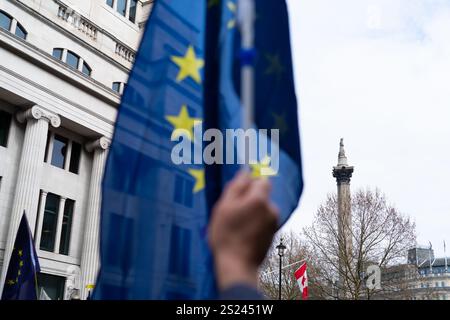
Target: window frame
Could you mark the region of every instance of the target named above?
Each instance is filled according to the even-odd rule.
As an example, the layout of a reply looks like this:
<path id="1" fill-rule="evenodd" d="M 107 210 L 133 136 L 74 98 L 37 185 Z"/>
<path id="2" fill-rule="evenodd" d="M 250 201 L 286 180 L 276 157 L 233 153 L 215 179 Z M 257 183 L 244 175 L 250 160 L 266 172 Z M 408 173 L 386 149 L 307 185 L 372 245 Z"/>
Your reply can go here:
<path id="1" fill-rule="evenodd" d="M 80 171 L 83 154 L 83 143 L 78 140 L 73 138 L 69 135 L 51 130 L 49 130 L 48 133 L 46 146 L 44 158 L 44 163 L 45 163 L 53 167 L 75 175 L 80 175 Z M 59 136 L 67 140 L 67 147 L 64 162 L 64 167 L 62 168 L 53 164 L 52 164 L 54 144 L 55 136 Z M 78 163 L 75 167 L 77 168 L 76 172 L 72 171 L 71 169 L 74 165 L 72 161 L 72 157 L 74 156 L 73 152 L 73 147 L 74 143 L 81 146 L 80 151 L 78 158 Z"/>
<path id="2" fill-rule="evenodd" d="M 36 247 L 42 251 L 61 255 L 70 256 L 70 252 L 72 240 L 72 233 L 77 206 L 77 201 L 72 199 L 67 198 L 58 194 L 41 190 L 40 193 L 39 207 L 37 217 L 36 233 L 39 234 L 38 239 L 36 239 Z M 53 197 L 56 201 L 54 216 L 54 224 L 52 234 L 50 234 L 50 239 L 51 247 L 42 247 L 42 241 L 44 237 L 44 223 L 49 211 L 47 208 L 49 199 Z M 66 221 L 66 213 L 68 213 L 68 218 Z M 68 225 L 64 228 L 65 221 Z M 70 209 L 70 213 L 66 211 Z M 45 192 L 46 196 L 43 197 Z"/>
<path id="3" fill-rule="evenodd" d="M 60 61 L 73 70 L 76 70 L 86 76 L 91 78 L 93 70 L 91 66 L 77 53 L 73 51 L 66 48 L 56 47 L 54 47 L 52 53 L 52 57 L 57 60 Z M 77 64 L 76 68 L 74 65 L 68 63 L 68 60 L 69 56 L 74 56 L 77 60 Z M 55 56 L 55 53 L 57 50 L 61 52 L 60 56 Z M 87 72 L 84 72 L 86 68 Z"/>

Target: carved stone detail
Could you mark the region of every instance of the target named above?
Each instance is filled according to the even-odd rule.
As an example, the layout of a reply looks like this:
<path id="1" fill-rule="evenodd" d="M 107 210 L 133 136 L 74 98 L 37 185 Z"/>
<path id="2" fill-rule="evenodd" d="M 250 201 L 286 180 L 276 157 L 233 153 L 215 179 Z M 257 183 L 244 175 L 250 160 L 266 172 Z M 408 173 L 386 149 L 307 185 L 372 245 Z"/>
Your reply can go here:
<path id="1" fill-rule="evenodd" d="M 42 119 L 48 121 L 54 128 L 58 128 L 61 124 L 61 120 L 59 116 L 56 114 L 47 111 L 37 105 L 30 108 L 25 111 L 21 112 L 16 115 L 17 120 L 22 123 L 25 123 L 27 120 L 32 119 L 38 120 Z"/>

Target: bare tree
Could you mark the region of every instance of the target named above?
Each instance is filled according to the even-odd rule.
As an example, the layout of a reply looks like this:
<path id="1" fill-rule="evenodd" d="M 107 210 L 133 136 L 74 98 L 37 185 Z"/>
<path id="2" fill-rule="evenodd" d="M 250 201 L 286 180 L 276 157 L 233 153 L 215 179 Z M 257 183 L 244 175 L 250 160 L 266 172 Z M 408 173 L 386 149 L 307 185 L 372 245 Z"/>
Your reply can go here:
<path id="1" fill-rule="evenodd" d="M 383 269 L 398 262 L 405 257 L 406 250 L 415 245 L 415 225 L 410 218 L 398 212 L 393 206 L 389 205 L 379 190 L 360 190 L 353 195 L 350 201 L 351 219 L 339 216 L 337 198 L 335 194 L 328 195 L 326 201 L 319 207 L 314 220 L 312 226 L 304 229 L 305 236 L 317 264 L 322 267 L 316 269 L 316 286 L 320 288 L 323 295 L 329 298 L 344 299 L 370 299 L 375 294 L 380 292 L 376 288 L 370 289 L 366 287 L 367 274 L 365 273 L 369 265 L 377 265 Z M 351 225 L 347 225 L 349 220 Z"/>

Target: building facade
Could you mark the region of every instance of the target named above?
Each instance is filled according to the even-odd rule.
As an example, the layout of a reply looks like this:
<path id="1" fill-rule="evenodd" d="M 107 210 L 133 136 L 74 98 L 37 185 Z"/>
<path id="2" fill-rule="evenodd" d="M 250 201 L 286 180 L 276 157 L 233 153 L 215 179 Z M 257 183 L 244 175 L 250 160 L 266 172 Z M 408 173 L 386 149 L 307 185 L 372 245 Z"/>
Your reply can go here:
<path id="1" fill-rule="evenodd" d="M 77 296 L 84 300 L 94 285 L 99 265 L 98 254 L 99 209 L 101 196 L 100 183 L 120 99 L 140 41 L 144 24 L 152 8 L 153 0 L 0 0 L 0 249 L 1 291 L 21 214 L 26 213 L 35 241 L 41 267 L 38 279 L 40 293 L 52 299 L 69 299 Z"/>
<path id="2" fill-rule="evenodd" d="M 450 300 L 450 270 L 448 264 L 448 257 L 440 258 L 435 258 L 433 248 L 417 247 L 408 251 L 407 263 L 389 267 L 382 271 L 382 291 L 376 295 L 376 299 L 425 300 Z"/>

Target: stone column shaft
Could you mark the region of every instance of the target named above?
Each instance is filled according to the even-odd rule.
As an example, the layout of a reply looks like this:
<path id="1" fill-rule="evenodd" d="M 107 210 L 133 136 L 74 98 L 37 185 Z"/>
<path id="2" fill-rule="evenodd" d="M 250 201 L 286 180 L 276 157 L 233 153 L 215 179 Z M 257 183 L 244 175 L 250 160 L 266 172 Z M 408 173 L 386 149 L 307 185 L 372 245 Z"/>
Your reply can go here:
<path id="1" fill-rule="evenodd" d="M 107 150 L 109 146 L 109 141 L 105 138 L 101 138 L 86 146 L 86 148 L 89 152 L 93 152 L 93 159 L 91 179 L 89 190 L 89 196 L 86 217 L 81 265 L 82 282 L 81 289 L 81 299 L 86 299 L 88 294 L 87 286 L 92 287 L 95 283 L 100 264 L 99 249 L 99 242 L 101 197 L 101 186 L 107 155 Z"/>
<path id="2" fill-rule="evenodd" d="M 338 232 L 339 280 L 339 291 L 343 291 L 343 295 L 339 294 L 341 298 L 346 298 L 348 294 L 345 289 L 349 267 L 351 267 L 352 261 L 352 251 L 353 247 L 352 242 L 352 227 L 351 204 L 351 198 L 350 183 L 354 168 L 348 165 L 347 158 L 345 154 L 343 139 L 341 139 L 340 145 L 340 149 L 338 157 L 338 164 L 333 169 L 333 177 L 336 177 L 337 185 L 338 219 L 337 224 Z"/>
<path id="3" fill-rule="evenodd" d="M 60 126 L 60 118 L 56 115 L 48 112 L 38 106 L 33 107 L 21 113 L 17 114 L 17 120 L 22 123 L 27 122 L 17 177 L 17 181 L 15 191 L 6 244 L 0 286 L 2 292 L 5 277 L 17 232 L 23 212 L 26 212 L 32 233 L 35 225 L 41 179 L 42 175 L 44 155 L 49 124 L 55 127 Z"/>

